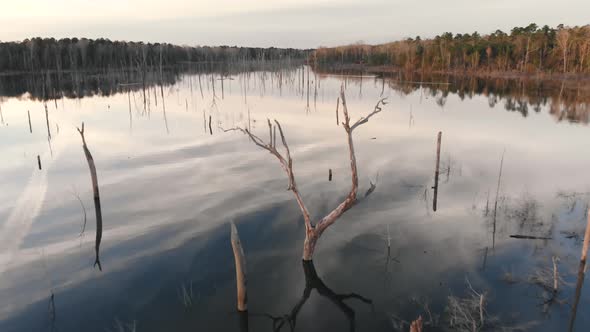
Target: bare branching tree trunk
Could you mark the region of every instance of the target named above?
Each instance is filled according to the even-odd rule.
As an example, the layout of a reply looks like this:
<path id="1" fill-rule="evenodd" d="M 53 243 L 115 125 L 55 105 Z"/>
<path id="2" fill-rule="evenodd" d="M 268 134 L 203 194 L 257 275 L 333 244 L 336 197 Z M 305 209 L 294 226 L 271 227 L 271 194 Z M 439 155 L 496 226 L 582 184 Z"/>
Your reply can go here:
<path id="1" fill-rule="evenodd" d="M 84 123 L 82 123 L 81 129 L 77 128 L 81 136 L 83 144 L 83 148 L 88 164 L 90 170 L 92 183 L 94 203 L 95 207 L 96 225 L 96 229 L 95 252 L 96 254 L 94 266 L 98 266 L 99 270 L 102 271 L 99 255 L 101 239 L 102 239 L 102 216 L 98 184 L 96 168 L 94 162 L 93 158 L 86 144 L 84 133 Z"/>
<path id="2" fill-rule="evenodd" d="M 285 136 L 279 121 L 274 120 L 274 124 L 278 129 L 285 152 L 285 156 L 277 150 L 276 143 L 272 138 L 272 130 L 273 124 L 268 119 L 269 135 L 269 143 L 267 144 L 260 138 L 254 134 L 249 129 L 237 128 L 229 129 L 231 130 L 238 130 L 246 133 L 256 145 L 268 151 L 278 159 L 283 169 L 287 174 L 289 181 L 288 190 L 292 191 L 295 197 L 304 218 L 306 235 L 305 238 L 302 258 L 306 261 L 312 260 L 316 245 L 318 240 L 326 229 L 335 223 L 337 219 L 354 205 L 357 199 L 358 183 L 358 172 L 352 134 L 354 130 L 361 125 L 367 123 L 372 116 L 382 111 L 382 106 L 386 105 L 386 99 L 380 99 L 377 103 L 373 111 L 365 117 L 362 117 L 351 125 L 345 97 L 344 89 L 342 86 L 340 96 L 343 107 L 344 122 L 342 124 L 347 136 L 347 141 L 349 149 L 349 155 L 351 171 L 351 189 L 343 201 L 332 211 L 316 223 L 312 223 L 309 211 L 304 203 L 302 196 L 297 186 L 293 170 L 293 162 Z"/>

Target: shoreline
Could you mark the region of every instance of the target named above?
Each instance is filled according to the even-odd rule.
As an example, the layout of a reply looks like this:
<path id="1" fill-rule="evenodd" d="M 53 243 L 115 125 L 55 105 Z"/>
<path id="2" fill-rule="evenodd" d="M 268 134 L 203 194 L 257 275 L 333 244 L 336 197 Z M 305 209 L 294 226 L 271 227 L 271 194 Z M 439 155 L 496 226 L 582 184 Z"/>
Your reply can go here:
<path id="1" fill-rule="evenodd" d="M 547 81 L 563 81 L 585 83 L 590 83 L 590 74 L 554 73 L 543 72 L 527 73 L 515 71 L 484 71 L 462 70 L 405 70 L 401 68 L 392 66 L 369 66 L 361 64 L 345 64 L 343 65 L 338 64 L 334 65 L 325 65 L 312 67 L 316 70 L 331 72 L 345 71 L 375 74 L 378 76 L 390 76 L 391 74 L 406 75 L 434 75 L 460 77 L 470 77 L 486 79 L 507 79 Z"/>

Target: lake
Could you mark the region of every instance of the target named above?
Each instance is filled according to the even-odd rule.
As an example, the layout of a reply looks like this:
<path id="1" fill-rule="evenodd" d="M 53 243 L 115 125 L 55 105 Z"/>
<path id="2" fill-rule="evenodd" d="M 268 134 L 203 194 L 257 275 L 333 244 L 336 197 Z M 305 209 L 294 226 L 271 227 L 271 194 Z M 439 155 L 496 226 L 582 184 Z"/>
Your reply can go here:
<path id="1" fill-rule="evenodd" d="M 575 300 L 579 261 L 590 199 L 590 129 L 589 86 L 580 83 L 492 80 L 449 77 L 384 77 L 356 74 L 319 72 L 296 63 L 264 66 L 203 66 L 149 73 L 56 74 L 0 77 L 0 155 L 0 331 L 290 331 L 407 331 L 409 322 L 422 315 L 427 331 L 473 331 L 463 320 L 474 321 L 476 330 L 567 331 Z M 268 141 L 267 119 L 279 120 L 289 145 L 298 186 L 313 220 L 319 220 L 342 201 L 350 189 L 351 176 L 346 133 L 335 117 L 341 86 L 345 91 L 352 122 L 370 113 L 381 98 L 387 98 L 383 110 L 353 132 L 359 173 L 359 201 L 320 238 L 312 265 L 301 262 L 305 230 L 303 218 L 278 160 L 232 127 L 246 128 Z M 247 261 L 248 319 L 236 312 L 236 276 L 230 237 L 231 221 L 237 226 Z M 102 272 L 94 265 L 96 224 L 91 177 L 78 128 L 84 122 L 86 143 L 96 165 L 103 223 L 100 257 Z M 590 329 L 590 287 L 584 287 L 579 295 L 575 331 Z M 437 133 L 442 132 L 436 206 L 433 212 L 437 142 Z M 554 261 L 559 275 L 557 295 L 552 293 Z"/>

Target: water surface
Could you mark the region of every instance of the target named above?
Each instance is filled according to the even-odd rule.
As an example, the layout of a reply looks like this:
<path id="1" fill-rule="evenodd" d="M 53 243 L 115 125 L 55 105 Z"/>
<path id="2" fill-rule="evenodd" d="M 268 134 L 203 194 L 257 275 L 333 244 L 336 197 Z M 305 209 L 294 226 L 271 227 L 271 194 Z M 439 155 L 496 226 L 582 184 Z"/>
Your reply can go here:
<path id="1" fill-rule="evenodd" d="M 2 77 L 0 162 L 0 331 L 196 331 L 237 331 L 242 327 L 235 311 L 235 273 L 230 240 L 230 220 L 237 224 L 248 260 L 249 331 L 272 331 L 301 302 L 307 282 L 301 255 L 304 233 L 303 220 L 278 161 L 238 132 L 224 129 L 250 126 L 256 134 L 267 140 L 266 118 L 280 120 L 290 147 L 299 188 L 314 220 L 318 220 L 345 198 L 351 182 L 345 131 L 336 121 L 336 102 L 343 85 L 353 121 L 370 112 L 379 99 L 387 97 L 388 105 L 354 133 L 360 182 L 359 202 L 321 237 L 314 259 L 315 274 L 306 274 L 316 287 L 297 313 L 296 331 L 385 331 L 408 330 L 404 324 L 422 314 L 429 323 L 428 330 L 449 330 L 448 296 L 465 297 L 473 290 L 486 295 L 488 330 L 521 327 L 536 331 L 566 330 L 570 318 L 590 191 L 587 89 L 584 85 L 518 81 L 489 81 L 452 78 L 380 77 L 315 72 L 309 68 L 293 65 L 259 69 L 239 65 L 218 69 L 202 68 L 148 75 L 145 84 L 137 73 L 92 75 L 75 73 L 61 79 L 49 74 L 34 77 Z M 104 227 L 101 248 L 102 272 L 93 267 L 95 223 L 90 175 L 77 129 L 82 124 L 98 173 Z M 543 306 L 547 293 L 528 279 L 537 272 L 552 268 L 552 256 L 559 257 L 560 289 L 557 302 Z M 437 132 L 443 132 L 437 211 L 432 211 Z M 590 326 L 590 320 L 583 314 L 590 303 L 588 286 L 582 290 L 575 328 L 581 332 Z M 515 234 L 548 237 L 552 240 L 510 239 Z M 366 300 L 337 298 L 354 292 Z M 377 184 L 375 192 L 364 199 L 371 182 Z M 83 235 L 83 206 L 88 216 Z M 500 189 L 497 182 L 503 155 Z"/>

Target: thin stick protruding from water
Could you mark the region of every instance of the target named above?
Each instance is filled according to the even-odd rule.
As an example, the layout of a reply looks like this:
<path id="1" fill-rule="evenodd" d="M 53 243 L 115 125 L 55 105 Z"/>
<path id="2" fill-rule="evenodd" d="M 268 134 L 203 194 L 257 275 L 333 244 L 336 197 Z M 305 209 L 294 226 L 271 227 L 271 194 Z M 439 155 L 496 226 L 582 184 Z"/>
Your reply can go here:
<path id="1" fill-rule="evenodd" d="M 48 140 L 51 141 L 51 134 L 49 125 L 48 114 L 48 109 L 46 103 L 44 106 L 45 110 L 46 120 L 47 130 L 48 136 Z"/>
<path id="2" fill-rule="evenodd" d="M 99 270 L 102 271 L 99 255 L 101 239 L 102 239 L 102 216 L 98 183 L 97 174 L 95 164 L 92 156 L 86 144 L 84 133 L 84 123 L 82 122 L 81 129 L 77 127 L 77 129 L 81 136 L 83 144 L 83 148 L 88 164 L 90 170 L 92 183 L 94 203 L 95 207 L 96 225 L 96 229 L 95 252 L 96 254 L 94 266 L 98 266 Z"/>
<path id="3" fill-rule="evenodd" d="M 492 247 L 494 250 L 495 246 L 496 223 L 497 221 L 497 210 L 499 194 L 500 189 L 501 179 L 503 167 L 503 162 L 504 158 L 505 150 L 503 150 L 500 166 L 499 174 L 497 184 L 497 188 L 494 206 L 493 225 L 493 243 Z"/>
<path id="4" fill-rule="evenodd" d="M 210 135 L 214 134 L 212 132 L 212 127 L 211 123 L 212 121 L 212 117 L 213 116 L 209 115 L 209 127 Z"/>
<path id="5" fill-rule="evenodd" d="M 338 127 L 339 124 L 339 111 L 340 97 L 337 98 L 336 116 L 336 123 Z"/>
<path id="6" fill-rule="evenodd" d="M 439 131 L 437 139 L 437 151 L 436 158 L 435 179 L 434 190 L 433 207 L 433 211 L 437 211 L 437 206 L 438 184 L 439 174 L 440 158 L 440 154 L 442 135 L 442 131 Z"/>
<path id="7" fill-rule="evenodd" d="M 31 111 L 27 110 L 28 118 L 28 122 L 31 135 L 32 133 L 32 128 L 31 121 L 30 112 Z"/>

